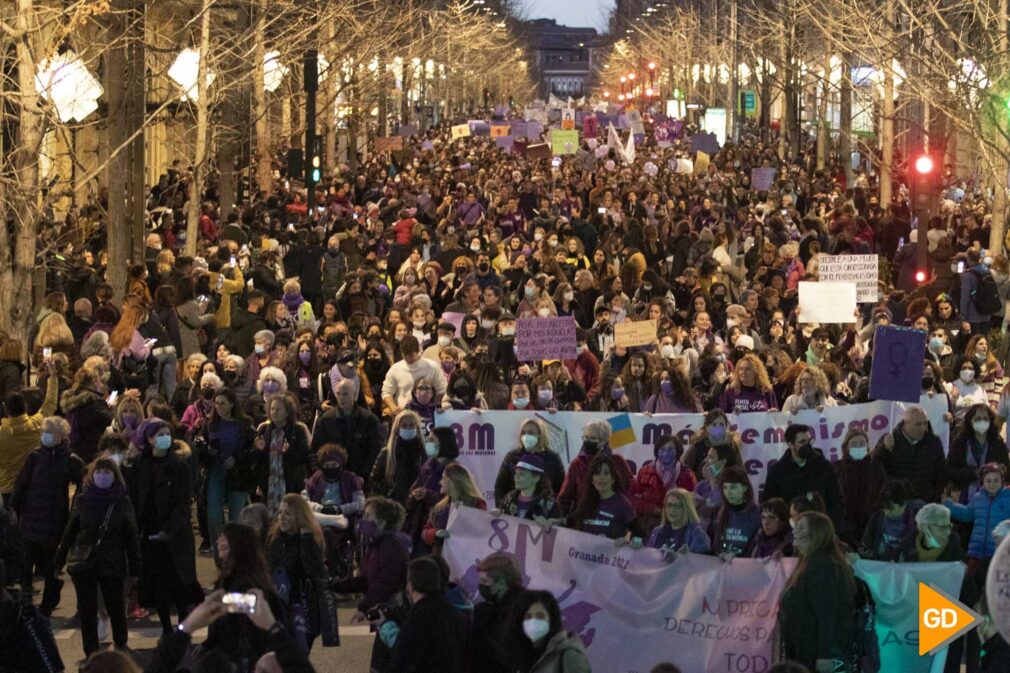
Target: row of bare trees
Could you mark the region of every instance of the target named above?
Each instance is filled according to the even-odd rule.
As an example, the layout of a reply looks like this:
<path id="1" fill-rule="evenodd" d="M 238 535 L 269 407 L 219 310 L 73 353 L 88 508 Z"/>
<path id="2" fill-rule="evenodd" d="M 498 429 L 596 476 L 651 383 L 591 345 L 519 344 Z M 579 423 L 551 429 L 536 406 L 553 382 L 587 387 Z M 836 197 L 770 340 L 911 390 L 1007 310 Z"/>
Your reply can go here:
<path id="1" fill-rule="evenodd" d="M 936 151 L 960 139 L 959 157 L 970 156 L 970 166 L 957 166 L 959 174 L 976 175 L 994 199 L 991 247 L 1002 251 L 1008 203 L 1007 185 L 1010 162 L 1010 50 L 1008 46 L 1008 0 L 730 0 L 737 8 L 738 60 L 746 65 L 743 75 L 757 91 L 763 128 L 769 126 L 768 114 L 776 102 L 781 118 L 780 155 L 798 151 L 802 129 L 801 99 L 816 100 L 812 116 L 818 132 L 817 166 L 824 166 L 826 149 L 832 144 L 828 100 L 837 101 L 838 119 L 834 142 L 840 156 L 847 157 L 853 146 L 852 120 L 855 115 L 853 69 L 872 73 L 872 84 L 865 83 L 878 142 L 881 201 L 890 202 L 894 167 L 896 121 L 915 137 L 914 148 Z M 734 108 L 729 77 L 733 66 L 730 17 L 726 1 L 700 0 L 631 18 L 604 67 L 604 84 L 614 92 L 618 75 L 631 69 L 641 73 L 644 62 L 657 62 L 666 98 L 675 87 L 686 94 L 687 100 L 710 106 Z"/>
<path id="2" fill-rule="evenodd" d="M 400 0 L 168 0 L 154 4 L 135 0 L 15 0 L 0 4 L 0 51 L 6 58 L 0 77 L 0 94 L 4 148 L 0 171 L 0 216 L 9 226 L 0 228 L 0 330 L 24 336 L 34 316 L 33 279 L 51 223 L 44 215 L 55 210 L 58 220 L 80 185 L 99 184 L 107 193 L 107 208 L 97 217 L 106 227 L 110 255 L 109 280 L 118 291 L 124 287 L 127 264 L 143 255 L 146 175 L 151 174 L 153 132 L 169 124 L 185 127 L 174 153 L 162 154 L 162 167 L 174 159 L 191 171 L 187 216 L 187 253 L 195 251 L 202 193 L 212 175 L 225 213 L 235 205 L 238 181 L 244 176 L 256 191 L 273 188 L 273 163 L 280 150 L 301 146 L 304 130 L 302 67 L 305 53 L 312 48 L 319 53 L 320 86 L 317 110 L 326 166 L 333 167 L 342 155 L 353 163 L 368 137 L 390 133 L 396 125 L 473 112 L 486 101 L 499 105 L 511 97 L 524 100 L 532 91 L 526 54 L 506 14 L 511 0 Z M 84 162 L 48 97 L 38 94 L 35 80 L 39 64 L 68 48 L 76 50 L 92 73 L 100 74 L 105 90 L 96 112 L 72 128 L 98 137 L 98 161 Z M 62 175 L 43 185 L 43 154 L 53 137 L 78 173 L 73 182 Z M 199 52 L 194 88 L 185 93 L 167 74 L 185 46 Z M 267 54 L 287 72 L 268 92 Z M 435 110 L 423 120 L 417 111 Z"/>

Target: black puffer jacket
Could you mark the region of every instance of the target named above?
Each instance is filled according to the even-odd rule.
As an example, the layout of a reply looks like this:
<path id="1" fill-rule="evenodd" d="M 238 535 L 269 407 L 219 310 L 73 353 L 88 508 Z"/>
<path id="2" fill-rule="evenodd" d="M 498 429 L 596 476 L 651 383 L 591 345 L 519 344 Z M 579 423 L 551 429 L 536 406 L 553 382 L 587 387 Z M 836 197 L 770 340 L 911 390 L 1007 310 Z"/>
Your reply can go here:
<path id="1" fill-rule="evenodd" d="M 927 502 L 939 502 L 947 481 L 946 463 L 940 439 L 929 425 L 921 440 L 914 444 L 908 439 L 903 431 L 905 421 L 900 421 L 892 434 L 894 441 L 893 447 L 889 450 L 883 446 L 883 437 L 878 443 L 874 451 L 874 459 L 881 464 L 890 479 L 906 479 L 912 484 L 914 497 Z"/>
<path id="2" fill-rule="evenodd" d="M 83 460 L 85 464 L 89 463 L 95 458 L 99 440 L 113 420 L 113 414 L 101 393 L 90 388 L 74 388 L 63 393 L 60 399 L 60 405 L 71 428 L 69 436 L 71 450 Z"/>

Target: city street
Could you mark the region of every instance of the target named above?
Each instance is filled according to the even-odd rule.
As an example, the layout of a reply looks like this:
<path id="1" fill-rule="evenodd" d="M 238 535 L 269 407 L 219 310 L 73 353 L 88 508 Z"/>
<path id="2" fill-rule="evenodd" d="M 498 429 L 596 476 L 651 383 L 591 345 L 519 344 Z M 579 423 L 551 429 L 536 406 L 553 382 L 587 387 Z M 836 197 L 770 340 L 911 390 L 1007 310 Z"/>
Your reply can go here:
<path id="1" fill-rule="evenodd" d="M 372 644 L 372 636 L 367 625 L 351 625 L 350 620 L 355 611 L 353 601 L 342 602 L 339 613 L 341 644 L 339 648 L 323 648 L 317 643 L 311 654 L 311 661 L 318 671 L 361 673 L 367 672 Z M 54 615 L 52 623 L 56 641 L 67 672 L 75 673 L 83 654 L 80 630 L 74 617 L 76 610 L 76 595 L 69 576 L 63 576 L 67 583 L 63 590 L 61 604 Z M 130 631 L 129 648 L 133 650 L 139 664 L 145 665 L 156 647 L 161 632 L 156 615 L 143 620 L 128 619 Z M 208 587 L 213 583 L 216 573 L 211 556 L 199 555 L 197 561 L 197 570 L 201 586 Z M 197 634 L 194 642 L 201 642 L 205 637 L 205 631 Z M 103 645 L 111 648 L 111 633 Z M 39 592 L 42 588 L 42 584 L 39 580 L 35 586 Z"/>

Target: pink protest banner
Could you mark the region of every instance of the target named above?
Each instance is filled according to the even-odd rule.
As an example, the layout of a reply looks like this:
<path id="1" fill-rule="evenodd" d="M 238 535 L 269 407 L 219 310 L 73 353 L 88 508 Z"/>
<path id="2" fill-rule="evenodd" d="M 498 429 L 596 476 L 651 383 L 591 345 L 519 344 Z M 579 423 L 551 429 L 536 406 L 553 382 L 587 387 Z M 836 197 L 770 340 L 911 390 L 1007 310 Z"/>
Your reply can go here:
<path id="1" fill-rule="evenodd" d="M 456 328 L 457 335 L 461 333 L 463 317 L 465 317 L 463 313 L 455 312 L 442 312 L 441 321 L 451 324 Z"/>
<path id="2" fill-rule="evenodd" d="M 789 558 L 776 562 L 739 558 L 728 564 L 715 557 L 689 554 L 673 563 L 665 562 L 659 550 L 618 548 L 611 539 L 556 527 L 547 533 L 531 521 L 499 516 L 460 506 L 451 512 L 443 556 L 450 566 L 451 576 L 467 594 L 478 601 L 476 562 L 494 552 L 505 552 L 515 557 L 526 587 L 549 591 L 559 598 L 563 627 L 581 637 L 593 670 L 609 673 L 641 673 L 664 661 L 673 661 L 684 671 L 745 671 L 755 673 L 768 670 L 772 662 L 772 639 L 777 617 L 779 597 L 797 560 Z"/>
<path id="3" fill-rule="evenodd" d="M 522 318 L 517 320 L 516 333 L 517 358 L 521 361 L 528 361 L 548 359 L 574 359 L 576 355 L 576 325 L 573 316 L 558 318 Z"/>
<path id="4" fill-rule="evenodd" d="M 583 136 L 586 138 L 596 138 L 598 127 L 597 118 L 595 115 L 587 115 L 582 118 Z"/>

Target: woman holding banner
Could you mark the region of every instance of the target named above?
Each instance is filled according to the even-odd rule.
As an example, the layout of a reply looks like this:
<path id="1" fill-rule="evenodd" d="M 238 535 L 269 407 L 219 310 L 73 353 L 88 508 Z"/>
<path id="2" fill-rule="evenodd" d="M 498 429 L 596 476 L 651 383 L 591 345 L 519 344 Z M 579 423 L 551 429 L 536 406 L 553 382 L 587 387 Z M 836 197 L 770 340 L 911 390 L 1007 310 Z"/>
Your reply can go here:
<path id="1" fill-rule="evenodd" d="M 694 498 L 690 492 L 682 488 L 675 488 L 669 490 L 666 494 L 663 506 L 660 524 L 652 530 L 647 543 L 649 547 L 663 550 L 667 555 L 668 560 L 673 560 L 673 552 L 684 553 L 690 552 L 708 555 L 711 551 L 711 543 L 708 535 L 699 523 L 699 518 L 694 505 Z"/>
<path id="2" fill-rule="evenodd" d="M 589 467 L 589 483 L 569 520 L 570 527 L 586 533 L 605 536 L 622 544 L 626 539 L 629 532 L 640 541 L 642 533 L 635 511 L 631 503 L 625 495 L 626 485 L 621 471 L 616 467 L 614 456 L 607 454 L 597 454 L 592 460 Z"/>
<path id="3" fill-rule="evenodd" d="M 782 651 L 785 658 L 805 665 L 812 673 L 849 671 L 849 653 L 854 637 L 854 599 L 856 588 L 852 572 L 836 540 L 833 523 L 827 515 L 815 512 L 805 512 L 799 517 L 794 532 L 794 546 L 800 558 L 781 595 L 779 617 Z"/>
<path id="4" fill-rule="evenodd" d="M 531 418 L 524 421 L 520 427 L 519 438 L 519 446 L 506 454 L 499 469 L 494 488 L 495 503 L 501 503 L 505 495 L 517 488 L 514 478 L 517 465 L 525 454 L 530 453 L 538 456 L 544 461 L 544 476 L 556 497 L 559 492 L 565 478 L 565 468 L 559 456 L 550 447 L 547 426 L 541 419 Z"/>
<path id="5" fill-rule="evenodd" d="M 750 553 L 756 536 L 761 527 L 760 510 L 755 501 L 753 488 L 743 466 L 727 467 L 721 474 L 719 481 L 722 487 L 723 502 L 713 523 L 714 540 L 713 549 L 725 561 L 737 556 L 746 556 Z"/>

